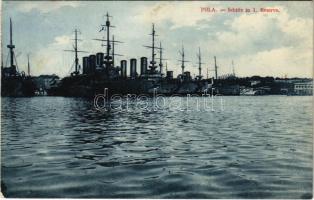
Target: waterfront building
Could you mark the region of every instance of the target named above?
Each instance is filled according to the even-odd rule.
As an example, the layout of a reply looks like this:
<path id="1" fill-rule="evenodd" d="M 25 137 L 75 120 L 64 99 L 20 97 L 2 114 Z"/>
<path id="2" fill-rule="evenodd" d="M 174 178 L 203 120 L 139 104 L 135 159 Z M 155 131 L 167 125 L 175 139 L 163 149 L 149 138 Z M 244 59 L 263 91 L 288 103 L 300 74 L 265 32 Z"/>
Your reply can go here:
<path id="1" fill-rule="evenodd" d="M 313 81 L 309 81 L 307 82 L 302 82 L 294 83 L 294 93 L 297 95 L 313 95 Z"/>

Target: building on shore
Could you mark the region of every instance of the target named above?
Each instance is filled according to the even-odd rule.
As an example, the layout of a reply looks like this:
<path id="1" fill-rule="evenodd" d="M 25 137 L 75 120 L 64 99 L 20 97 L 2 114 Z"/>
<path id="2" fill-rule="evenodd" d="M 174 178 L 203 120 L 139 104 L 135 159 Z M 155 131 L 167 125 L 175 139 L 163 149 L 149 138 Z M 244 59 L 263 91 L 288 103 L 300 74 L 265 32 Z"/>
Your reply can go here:
<path id="1" fill-rule="evenodd" d="M 36 85 L 37 91 L 36 90 L 37 95 L 45 95 L 47 90 L 51 88 L 52 85 L 54 85 L 60 81 L 59 77 L 57 75 L 53 74 L 54 75 L 42 75 L 35 77 L 33 77 L 33 79 Z"/>
<path id="2" fill-rule="evenodd" d="M 294 83 L 294 91 L 295 95 L 313 95 L 313 81 L 309 81 L 307 82 L 300 82 Z"/>

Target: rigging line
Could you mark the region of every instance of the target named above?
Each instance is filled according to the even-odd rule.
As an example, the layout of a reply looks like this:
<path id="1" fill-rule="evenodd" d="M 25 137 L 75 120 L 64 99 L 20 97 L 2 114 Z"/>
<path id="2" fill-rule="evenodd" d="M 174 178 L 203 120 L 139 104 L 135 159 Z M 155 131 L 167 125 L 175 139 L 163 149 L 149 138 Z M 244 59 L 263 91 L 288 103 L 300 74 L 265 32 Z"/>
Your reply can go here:
<path id="1" fill-rule="evenodd" d="M 9 66 L 8 65 L 8 63 L 9 53 L 8 53 L 6 58 L 5 67 Z"/>
<path id="2" fill-rule="evenodd" d="M 74 66 L 75 60 L 72 64 L 71 68 L 70 69 L 67 74 L 70 74 Z"/>

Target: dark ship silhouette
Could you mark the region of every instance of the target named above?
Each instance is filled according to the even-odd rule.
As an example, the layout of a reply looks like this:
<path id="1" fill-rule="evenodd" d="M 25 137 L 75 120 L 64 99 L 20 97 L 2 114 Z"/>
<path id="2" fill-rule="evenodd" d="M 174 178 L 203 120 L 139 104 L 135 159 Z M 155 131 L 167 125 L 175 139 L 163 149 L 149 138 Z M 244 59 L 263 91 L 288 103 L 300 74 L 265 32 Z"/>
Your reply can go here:
<path id="1" fill-rule="evenodd" d="M 20 97 L 40 95 L 80 97 L 93 97 L 99 94 L 103 94 L 106 88 L 106 94 L 139 94 L 152 95 L 156 94 L 171 95 L 179 95 L 196 94 L 200 95 L 206 93 L 212 95 L 254 95 L 285 94 L 292 95 L 296 94 L 294 84 L 301 82 L 307 82 L 313 79 L 305 79 L 295 78 L 289 79 L 285 78 L 283 84 L 280 78 L 254 76 L 252 77 L 235 77 L 233 61 L 232 60 L 233 73 L 224 75 L 218 77 L 218 68 L 215 55 L 214 58 L 214 77 L 209 78 L 207 69 L 207 77 L 203 79 L 202 72 L 201 51 L 199 47 L 197 55 L 198 61 L 198 75 L 193 79 L 189 71 L 185 71 L 185 63 L 190 61 L 185 60 L 185 54 L 183 45 L 180 51 L 181 73 L 176 77 L 173 76 L 173 71 L 168 71 L 167 62 L 164 67 L 163 48 L 160 42 L 157 47 L 155 42 L 156 33 L 154 23 L 152 26 L 152 42 L 150 46 L 143 46 L 151 50 L 151 60 L 149 63 L 147 57 L 142 57 L 138 60 L 134 58 L 130 59 L 129 65 L 129 75 L 127 75 L 128 64 L 128 60 L 121 60 L 117 66 L 115 63 L 115 56 L 123 56 L 115 53 L 115 44 L 122 42 L 120 41 L 115 41 L 113 34 L 110 38 L 110 29 L 111 27 L 108 12 L 107 19 L 101 30 L 105 32 L 106 39 L 93 39 L 98 41 L 105 42 L 106 52 L 101 52 L 91 55 L 82 58 L 82 68 L 79 62 L 78 53 L 85 51 L 78 50 L 78 30 L 75 30 L 74 47 L 72 50 L 67 50 L 75 53 L 75 69 L 71 74 L 60 81 L 56 75 L 42 75 L 38 77 L 32 77 L 30 74 L 30 66 L 28 57 L 28 74 L 23 71 L 19 72 L 14 51 L 12 23 L 10 18 L 10 42 L 7 46 L 9 50 L 9 64 L 3 65 L 3 58 L 1 65 L 1 96 L 16 97 Z M 137 64 L 139 60 L 140 73 L 137 72 Z M 256 85 L 251 84 L 256 82 L 260 83 Z"/>
<path id="2" fill-rule="evenodd" d="M 64 78 L 57 84 L 53 86 L 47 91 L 48 95 L 59 96 L 84 97 L 93 97 L 98 94 L 103 94 L 106 87 L 109 95 L 118 94 L 142 94 L 151 95 L 155 92 L 165 95 L 170 95 L 203 94 L 205 90 L 209 92 L 214 91 L 212 79 L 203 79 L 201 73 L 202 68 L 200 48 L 197 57 L 198 55 L 199 75 L 194 79 L 192 79 L 190 72 L 185 70 L 185 58 L 184 47 L 182 46 L 180 63 L 181 62 L 182 73 L 176 78 L 173 77 L 173 71 L 166 70 L 166 74 L 162 73 L 164 68 L 162 54 L 163 49 L 161 43 L 157 48 L 155 39 L 156 35 L 154 24 L 152 26 L 152 31 L 150 35 L 152 36 L 152 42 L 151 46 L 143 46 L 151 50 L 151 61 L 148 63 L 147 57 L 140 57 L 140 74 L 137 73 L 137 59 L 134 58 L 130 59 L 130 76 L 127 76 L 127 60 L 120 60 L 120 66 L 115 66 L 115 56 L 121 56 L 113 51 L 116 43 L 122 43 L 119 41 L 115 41 L 113 36 L 110 40 L 110 28 L 112 27 L 109 20 L 108 12 L 106 22 L 102 27 L 101 31 L 106 31 L 106 39 L 95 39 L 95 40 L 107 43 L 102 45 L 106 47 L 106 53 L 99 52 L 95 55 L 85 56 L 82 60 L 83 65 L 81 74 L 78 56 L 78 52 L 84 52 L 78 50 L 78 45 L 77 30 L 75 30 L 74 46 L 73 50 L 67 50 L 75 53 L 75 71 L 69 76 Z M 159 67 L 156 61 L 156 51 L 159 51 Z M 216 68 L 216 80 L 217 78 L 217 65 Z"/>
<path id="3" fill-rule="evenodd" d="M 17 97 L 34 96 L 35 94 L 36 86 L 33 81 L 31 75 L 30 77 L 30 72 L 29 57 L 28 60 L 28 75 L 25 74 L 25 72 L 19 72 L 14 51 L 15 45 L 13 44 L 12 27 L 12 22 L 10 18 L 10 44 L 6 46 L 8 47 L 10 51 L 9 50 L 10 65 L 6 67 L 4 67 L 3 63 L 3 59 L 2 57 L 1 70 L 1 96 L 13 97 Z"/>

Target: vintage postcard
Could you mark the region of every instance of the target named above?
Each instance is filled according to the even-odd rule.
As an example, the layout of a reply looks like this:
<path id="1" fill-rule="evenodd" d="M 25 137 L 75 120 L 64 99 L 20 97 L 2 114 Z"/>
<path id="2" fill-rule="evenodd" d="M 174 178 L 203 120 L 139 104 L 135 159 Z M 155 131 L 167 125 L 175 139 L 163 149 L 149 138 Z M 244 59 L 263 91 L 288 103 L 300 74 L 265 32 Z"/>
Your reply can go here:
<path id="1" fill-rule="evenodd" d="M 7 198 L 109 198 L 182 199 L 313 199 L 313 1 L 80 1 L 1 1 L 1 194 Z"/>

